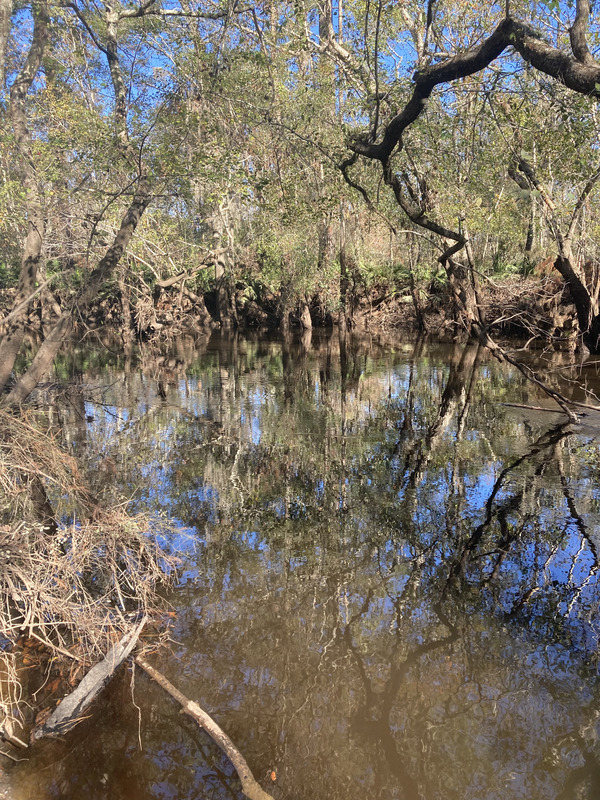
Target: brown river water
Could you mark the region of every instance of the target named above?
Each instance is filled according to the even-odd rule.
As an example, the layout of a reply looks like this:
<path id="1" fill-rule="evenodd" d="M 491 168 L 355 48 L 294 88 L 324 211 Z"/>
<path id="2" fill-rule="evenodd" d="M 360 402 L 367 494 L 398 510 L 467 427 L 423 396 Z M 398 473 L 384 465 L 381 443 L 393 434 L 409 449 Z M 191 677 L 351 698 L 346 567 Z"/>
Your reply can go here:
<path id="1" fill-rule="evenodd" d="M 551 405 L 514 370 L 499 364 L 475 346 L 447 345 L 400 339 L 384 346 L 363 339 L 341 346 L 335 334 L 315 336 L 311 342 L 212 337 L 203 343 L 179 342 L 167 354 L 145 349 L 130 357 L 80 348 L 58 364 L 56 380 L 70 382 L 59 416 L 67 445 L 88 464 L 95 489 L 107 499 L 170 516 L 180 527 L 168 539 L 185 559 L 178 585 L 168 599 L 174 613 L 169 645 L 151 659 L 183 693 L 203 706 L 229 734 L 274 800 L 561 800 L 600 797 L 600 689 L 598 651 L 600 631 L 600 430 L 591 414 L 573 426 L 560 414 L 520 407 Z M 12 770 L 13 800 L 226 800 L 243 797 L 234 769 L 205 733 L 139 670 L 120 671 L 82 724 L 62 740 L 41 742 Z M 547 379 L 568 387 L 575 376 L 592 390 L 599 384 L 596 364 L 570 366 L 565 355 L 537 363 Z"/>

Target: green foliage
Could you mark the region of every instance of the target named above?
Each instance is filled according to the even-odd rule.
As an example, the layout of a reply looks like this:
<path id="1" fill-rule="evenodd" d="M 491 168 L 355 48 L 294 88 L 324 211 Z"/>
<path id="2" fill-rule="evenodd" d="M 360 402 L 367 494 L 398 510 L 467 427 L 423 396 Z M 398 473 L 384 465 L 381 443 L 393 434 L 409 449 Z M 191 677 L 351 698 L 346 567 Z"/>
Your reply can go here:
<path id="1" fill-rule="evenodd" d="M 258 237 L 254 242 L 254 246 L 260 269 L 260 277 L 264 284 L 272 289 L 276 289 L 281 282 L 284 260 L 284 253 L 279 240 L 277 240 L 274 234 L 265 233 L 262 237 Z"/>
<path id="2" fill-rule="evenodd" d="M 4 263 L 0 263 L 0 289 L 15 287 L 18 280 L 18 267 L 15 265 L 8 265 Z"/>
<path id="3" fill-rule="evenodd" d="M 409 284 L 410 278 L 410 271 L 408 267 L 400 261 L 380 260 L 372 260 L 359 258 L 357 263 L 358 273 L 361 282 L 367 289 L 379 285 L 384 285 L 394 288 L 404 288 Z"/>
<path id="4" fill-rule="evenodd" d="M 173 26 L 158 13 L 134 18 L 123 5 L 118 27 L 120 68 L 126 85 L 127 121 L 131 150 L 127 157 L 116 138 L 114 78 L 100 43 L 106 43 L 106 20 L 98 9 L 86 8 L 86 26 L 68 8 L 55 10 L 41 78 L 32 85 L 27 107 L 32 152 L 48 225 L 44 245 L 48 271 L 66 291 L 81 286 L 110 246 L 132 195 L 139 162 L 151 177 L 155 198 L 129 247 L 128 282 L 138 295 L 147 296 L 156 280 L 194 269 L 223 248 L 230 285 L 264 286 L 267 292 L 285 292 L 291 299 L 318 292 L 334 304 L 339 293 L 339 249 L 344 236 L 356 262 L 356 276 L 366 288 L 378 283 L 403 288 L 411 270 L 417 281 L 428 282 L 443 243 L 435 236 L 390 250 L 388 220 L 397 230 L 412 226 L 380 182 L 378 166 L 360 159 L 349 171 L 378 212 L 369 211 L 361 195 L 343 181 L 338 165 L 348 156 L 347 140 L 359 134 L 380 138 L 383 126 L 409 100 L 425 22 L 420 4 L 383 7 L 380 19 L 360 0 L 345 5 L 343 36 L 329 20 L 343 52 L 316 43 L 319 23 L 327 22 L 318 6 L 278 4 L 271 11 L 237 12 L 229 19 L 203 17 Z M 527 68 L 511 56 L 507 73 L 485 71 L 434 90 L 425 111 L 406 132 L 393 164 L 414 204 L 434 222 L 455 231 L 467 230 L 479 270 L 500 275 L 529 272 L 523 248 L 532 219 L 536 251 L 544 255 L 551 246 L 543 197 L 537 188 L 515 182 L 509 174 L 519 156 L 533 163 L 542 186 L 550 186 L 558 224 L 565 226 L 581 188 L 597 167 L 598 126 L 592 98 L 578 95 Z M 13 282 L 26 229 L 26 191 L 20 176 L 19 155 L 5 110 L 0 145 L 0 238 L 5 286 Z M 443 52 L 462 52 L 493 30 L 504 13 L 502 4 L 477 5 L 443 0 L 435 5 L 428 57 L 439 59 Z M 591 192 L 575 249 L 595 255 L 599 235 L 595 194 Z M 540 30 L 557 16 L 566 19 L 565 3 L 546 0 L 536 7 Z M 15 31 L 13 59 L 24 61 L 28 41 L 24 27 Z M 204 270 L 195 279 L 197 289 L 209 289 L 214 271 Z M 531 6 L 524 0 L 512 11 L 524 20 L 530 17 Z M 376 34 L 380 101 L 374 100 Z M 556 34 L 558 46 L 569 42 L 564 32 Z M 592 19 L 590 34 L 598 36 L 598 24 Z"/>

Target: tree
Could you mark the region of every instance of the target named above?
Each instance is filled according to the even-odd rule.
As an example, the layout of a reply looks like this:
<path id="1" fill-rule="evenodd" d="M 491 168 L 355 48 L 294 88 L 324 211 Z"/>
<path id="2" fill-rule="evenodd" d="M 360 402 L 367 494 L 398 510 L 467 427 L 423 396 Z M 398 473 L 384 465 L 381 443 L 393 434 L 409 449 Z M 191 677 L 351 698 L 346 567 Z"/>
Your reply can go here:
<path id="1" fill-rule="evenodd" d="M 165 9 L 150 1 L 133 8 L 108 2 L 101 9 L 89 4 L 69 3 L 55 8 L 42 1 L 32 6 L 32 34 L 25 53 L 17 51 L 24 18 L 15 16 L 13 36 L 0 36 L 3 46 L 13 42 L 15 53 L 9 72 L 10 94 L 8 108 L 14 144 L 7 139 L 16 156 L 26 196 L 20 206 L 27 225 L 18 288 L 12 311 L 4 321 L 5 332 L 0 343 L 0 390 L 7 390 L 23 340 L 29 311 L 38 293 L 42 295 L 48 285 L 63 282 L 62 308 L 54 297 L 51 303 L 54 316 L 45 314 L 43 340 L 26 372 L 19 376 L 4 400 L 9 404 L 22 402 L 46 373 L 61 345 L 109 283 L 118 280 L 125 295 L 131 282 L 116 273 L 151 202 L 166 237 L 173 226 L 173 207 L 182 184 L 184 157 L 190 134 L 190 117 L 181 119 L 181 100 L 173 90 L 173 56 L 183 29 L 171 26 L 174 18 L 204 27 L 215 42 L 227 30 L 228 12 L 186 5 Z M 152 258 L 139 253 L 140 262 L 153 269 Z M 193 37 L 184 38 L 187 54 Z"/>
<path id="2" fill-rule="evenodd" d="M 600 95 L 600 67 L 589 50 L 586 39 L 591 11 L 587 0 L 578 0 L 574 19 L 568 30 L 568 46 L 561 36 L 559 43 L 551 43 L 536 29 L 512 16 L 507 3 L 504 17 L 491 33 L 480 36 L 480 43 L 469 43 L 465 49 L 452 55 L 428 53 L 414 74 L 411 83 L 411 96 L 385 126 L 380 137 L 358 135 L 349 143 L 354 155 L 341 165 L 346 175 L 359 157 L 380 163 L 382 179 L 392 191 L 397 202 L 414 224 L 439 236 L 446 246 L 439 260 L 446 270 L 453 293 L 464 310 L 471 328 L 488 346 L 492 346 L 478 300 L 474 269 L 469 251 L 470 239 L 467 231 L 438 222 L 420 199 L 412 195 L 396 165 L 396 155 L 403 150 L 406 136 L 425 110 L 435 89 L 464 81 L 471 76 L 482 74 L 504 56 L 512 69 L 512 52 L 537 72 L 550 77 L 588 100 L 590 107 Z M 600 176 L 593 170 L 575 201 L 570 222 L 565 232 L 553 216 L 554 204 L 525 158 L 521 158 L 517 166 L 530 187 L 538 192 L 551 213 L 549 222 L 558 251 L 554 265 L 569 288 L 576 307 L 579 326 L 584 343 L 593 352 L 600 352 L 600 320 L 596 288 L 586 284 L 583 268 L 574 254 L 572 244 L 576 226 L 585 203 Z M 433 16 L 432 27 L 441 31 L 444 24 L 442 14 L 438 20 Z M 465 266 L 456 258 L 463 250 L 468 262 Z"/>

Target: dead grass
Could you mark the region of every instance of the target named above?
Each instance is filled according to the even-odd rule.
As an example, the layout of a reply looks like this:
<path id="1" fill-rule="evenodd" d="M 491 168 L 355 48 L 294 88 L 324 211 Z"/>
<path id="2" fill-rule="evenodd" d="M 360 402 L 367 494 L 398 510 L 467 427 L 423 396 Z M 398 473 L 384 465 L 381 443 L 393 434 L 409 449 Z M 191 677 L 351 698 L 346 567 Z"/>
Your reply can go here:
<path id="1" fill-rule="evenodd" d="M 36 477 L 50 489 L 54 488 L 59 493 L 63 490 L 79 500 L 85 500 L 86 494 L 84 482 L 79 473 L 76 460 L 63 451 L 55 436 L 41 427 L 33 412 L 17 415 L 0 408 L 0 518 L 4 523 L 8 520 L 23 520 L 31 517 L 32 509 L 28 482 Z"/>
<path id="2" fill-rule="evenodd" d="M 154 519 L 145 514 L 129 515 L 124 506 L 102 511 L 87 492 L 75 459 L 65 454 L 58 442 L 35 422 L 34 413 L 21 417 L 0 408 L 0 646 L 4 653 L 0 677 L 0 726 L 15 719 L 15 711 L 24 696 L 19 679 L 17 639 L 26 635 L 43 642 L 54 657 L 87 665 L 99 659 L 114 641 L 133 628 L 141 615 L 157 613 L 161 609 L 160 586 L 168 584 L 176 573 L 177 561 L 165 548 L 163 538 L 169 527 L 166 521 Z M 75 523 L 60 527 L 53 536 L 39 520 L 39 506 L 31 498 L 31 486 L 36 480 L 47 497 L 68 511 Z"/>

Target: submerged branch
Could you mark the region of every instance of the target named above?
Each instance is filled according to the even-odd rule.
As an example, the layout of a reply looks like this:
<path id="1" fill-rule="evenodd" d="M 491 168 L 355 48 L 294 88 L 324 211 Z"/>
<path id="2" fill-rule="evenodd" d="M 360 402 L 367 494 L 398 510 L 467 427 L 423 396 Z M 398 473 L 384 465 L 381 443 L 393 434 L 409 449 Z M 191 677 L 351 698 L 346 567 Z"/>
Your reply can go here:
<path id="1" fill-rule="evenodd" d="M 272 796 L 263 790 L 254 777 L 245 759 L 227 735 L 213 719 L 197 704 L 186 697 L 159 671 L 153 667 L 141 656 L 137 656 L 135 662 L 155 681 L 182 706 L 182 711 L 192 717 L 209 735 L 230 760 L 240 779 L 244 795 L 251 800 L 273 800 Z"/>

